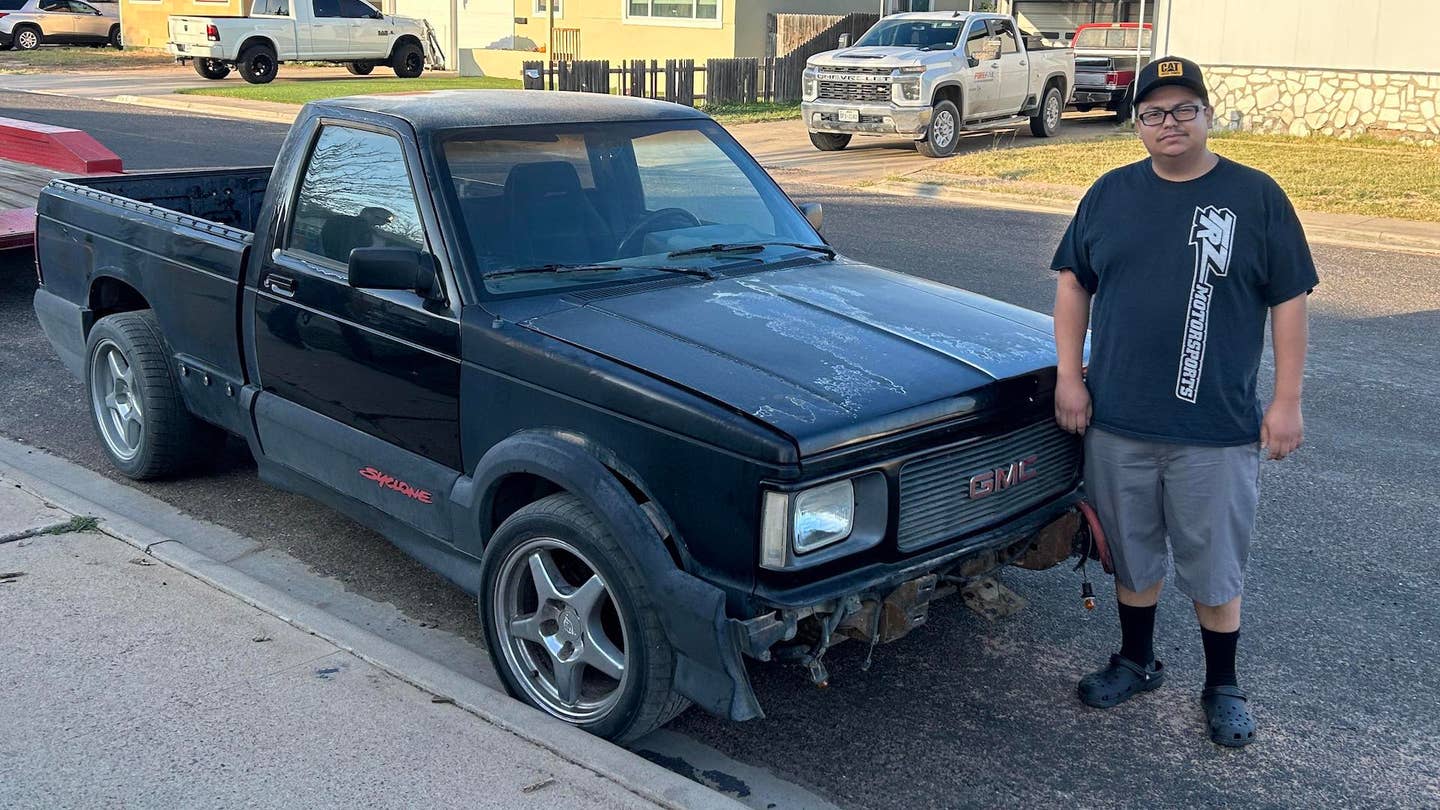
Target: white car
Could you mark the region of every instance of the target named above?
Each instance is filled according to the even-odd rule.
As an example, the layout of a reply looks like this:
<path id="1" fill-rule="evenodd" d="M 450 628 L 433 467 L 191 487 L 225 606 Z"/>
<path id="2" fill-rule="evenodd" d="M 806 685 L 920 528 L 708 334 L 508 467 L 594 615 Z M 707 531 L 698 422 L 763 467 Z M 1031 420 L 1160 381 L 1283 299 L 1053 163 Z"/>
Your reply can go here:
<path id="1" fill-rule="evenodd" d="M 378 65 L 389 65 L 399 78 L 418 78 L 432 57 L 427 49 L 431 31 L 426 20 L 386 15 L 362 0 L 255 0 L 249 17 L 170 16 L 168 50 L 181 62 L 192 62 L 197 73 L 207 79 L 224 79 L 234 67 L 251 84 L 263 84 L 275 79 L 279 64 L 288 61 L 321 61 L 342 63 L 355 75 L 367 75 Z"/>
<path id="2" fill-rule="evenodd" d="M 0 49 L 34 50 L 42 44 L 71 44 L 110 45 L 118 49 L 122 46 L 117 6 L 111 2 L 99 6 L 77 0 L 0 0 Z"/>

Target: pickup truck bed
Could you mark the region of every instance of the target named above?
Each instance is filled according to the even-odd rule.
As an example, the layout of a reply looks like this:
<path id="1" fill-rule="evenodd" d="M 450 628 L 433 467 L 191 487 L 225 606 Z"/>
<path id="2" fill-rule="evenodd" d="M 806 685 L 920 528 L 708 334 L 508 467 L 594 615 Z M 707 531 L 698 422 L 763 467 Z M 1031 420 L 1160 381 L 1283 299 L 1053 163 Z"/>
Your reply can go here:
<path id="1" fill-rule="evenodd" d="M 238 289 L 271 172 L 268 167 L 166 172 L 54 181 L 40 199 L 38 217 L 52 226 L 38 228 L 39 249 L 53 267 L 86 268 L 86 273 L 56 273 L 46 277 L 35 299 L 41 325 L 69 370 L 78 375 L 83 373 L 87 324 L 82 329 L 72 322 L 75 310 L 67 301 L 89 301 L 91 311 L 107 308 L 104 297 L 126 295 L 122 284 L 101 284 L 87 294 L 96 276 L 109 274 L 120 267 L 156 300 L 151 302 L 172 350 L 201 369 L 208 369 L 233 380 L 243 378 L 235 331 Z M 193 411 L 209 421 L 243 435 L 243 414 L 232 397 L 197 396 L 187 401 Z"/>

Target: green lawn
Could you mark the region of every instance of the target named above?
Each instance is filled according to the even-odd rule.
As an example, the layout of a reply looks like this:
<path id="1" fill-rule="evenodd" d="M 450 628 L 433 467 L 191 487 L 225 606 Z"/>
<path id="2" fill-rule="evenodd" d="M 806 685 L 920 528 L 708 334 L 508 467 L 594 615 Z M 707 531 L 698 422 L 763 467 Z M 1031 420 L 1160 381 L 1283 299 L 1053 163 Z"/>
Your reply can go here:
<path id="1" fill-rule="evenodd" d="M 149 50 L 128 50 L 118 51 L 109 47 L 97 48 L 82 46 L 45 46 L 33 51 L 0 51 L 0 73 L 39 73 L 105 71 L 118 69 L 158 67 L 175 64 L 173 58 L 166 53 Z"/>
<path id="2" fill-rule="evenodd" d="M 403 79 L 378 75 L 338 79 L 288 81 L 284 79 L 284 66 L 281 66 L 280 79 L 268 85 L 251 85 L 226 79 L 211 86 L 179 90 L 181 93 L 282 103 L 301 104 L 314 100 L 352 95 L 454 89 L 517 89 L 522 86 L 519 80 L 488 77 L 458 78 L 431 78 Z M 376 68 L 377 75 L 386 68 Z"/>
<path id="3" fill-rule="evenodd" d="M 757 103 L 755 104 L 705 105 L 700 108 L 723 124 L 736 124 L 788 120 L 798 120 L 800 116 L 800 103 Z"/>
<path id="4" fill-rule="evenodd" d="M 1245 133 L 1211 133 L 1210 146 L 1217 153 L 1269 173 L 1286 190 L 1297 209 L 1440 222 L 1440 147 L 1427 147 L 1374 139 L 1348 140 L 1317 136 L 1303 138 Z M 946 161 L 910 179 L 1049 200 L 1077 201 L 1087 187 L 1104 172 L 1145 157 L 1144 147 L 1134 135 L 1121 135 L 1094 140 L 972 152 Z"/>

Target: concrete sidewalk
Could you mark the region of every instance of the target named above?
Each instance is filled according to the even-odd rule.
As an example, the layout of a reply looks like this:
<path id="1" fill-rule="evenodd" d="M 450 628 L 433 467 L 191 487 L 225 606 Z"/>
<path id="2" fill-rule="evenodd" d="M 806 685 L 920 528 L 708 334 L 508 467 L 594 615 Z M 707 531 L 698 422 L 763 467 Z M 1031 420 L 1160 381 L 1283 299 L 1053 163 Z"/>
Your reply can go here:
<path id="1" fill-rule="evenodd" d="M 8 806 L 175 806 L 735 807 L 729 800 L 578 730 L 563 728 L 559 746 L 539 744 L 464 707 L 471 699 L 463 684 L 441 698 L 305 629 L 295 615 L 283 621 L 97 529 L 95 519 L 73 516 L 37 490 L 36 482 L 13 470 L 0 470 L 0 772 L 5 773 L 3 803 Z M 584 757 L 595 745 L 635 760 L 624 765 L 632 779 L 646 784 L 624 784 L 610 769 L 589 767 Z M 555 722 L 502 696 L 540 726 Z M 582 735 L 565 751 L 563 732 Z M 184 557 L 173 540 L 170 555 Z"/>

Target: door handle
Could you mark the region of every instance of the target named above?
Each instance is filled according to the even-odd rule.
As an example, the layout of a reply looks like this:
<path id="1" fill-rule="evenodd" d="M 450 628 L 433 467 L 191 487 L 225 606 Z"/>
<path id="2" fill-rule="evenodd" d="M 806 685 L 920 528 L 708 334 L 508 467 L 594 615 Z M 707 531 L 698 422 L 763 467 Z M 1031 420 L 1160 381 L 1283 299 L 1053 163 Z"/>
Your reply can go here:
<path id="1" fill-rule="evenodd" d="M 1028 63 L 1024 60 L 1022 60 L 1017 63 L 1021 66 L 1024 66 Z"/>
<path id="2" fill-rule="evenodd" d="M 286 276 L 272 273 L 267 275 L 264 281 L 264 287 L 268 290 L 277 295 L 288 298 L 293 298 L 295 294 L 295 282 L 293 278 Z"/>

